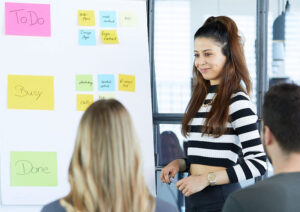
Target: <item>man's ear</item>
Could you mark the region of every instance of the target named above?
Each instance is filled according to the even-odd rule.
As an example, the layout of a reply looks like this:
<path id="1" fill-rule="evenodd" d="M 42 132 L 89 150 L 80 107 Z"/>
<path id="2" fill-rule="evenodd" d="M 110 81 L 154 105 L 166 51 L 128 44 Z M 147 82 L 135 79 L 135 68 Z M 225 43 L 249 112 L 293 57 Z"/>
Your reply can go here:
<path id="1" fill-rule="evenodd" d="M 266 146 L 268 146 L 272 144 L 273 144 L 274 140 L 274 137 L 272 132 L 269 127 L 265 125 L 264 128 L 264 142 Z"/>

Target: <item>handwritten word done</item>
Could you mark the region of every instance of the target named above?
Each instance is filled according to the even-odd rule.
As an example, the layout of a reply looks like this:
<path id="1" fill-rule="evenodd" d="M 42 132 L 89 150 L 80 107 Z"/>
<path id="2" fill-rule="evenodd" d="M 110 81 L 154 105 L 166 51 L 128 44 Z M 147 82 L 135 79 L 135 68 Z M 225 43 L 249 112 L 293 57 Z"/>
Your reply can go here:
<path id="1" fill-rule="evenodd" d="M 27 160 L 18 160 L 17 162 L 16 160 L 15 166 L 17 173 L 15 174 L 20 175 L 38 174 L 50 174 L 50 173 L 47 166 L 41 167 L 43 166 L 40 166 L 34 167 L 32 163 L 33 162 L 31 162 Z"/>

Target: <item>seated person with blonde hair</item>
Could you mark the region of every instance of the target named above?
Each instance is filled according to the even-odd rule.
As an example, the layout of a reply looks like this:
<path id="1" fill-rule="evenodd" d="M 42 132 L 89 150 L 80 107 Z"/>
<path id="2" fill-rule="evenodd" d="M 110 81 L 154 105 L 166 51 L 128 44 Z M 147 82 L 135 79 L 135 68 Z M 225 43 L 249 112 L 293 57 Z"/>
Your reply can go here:
<path id="1" fill-rule="evenodd" d="M 143 174 L 139 143 L 136 137 L 129 113 L 119 101 L 110 99 L 112 100 L 100 100 L 94 103 L 86 110 L 81 119 L 77 135 L 75 147 L 69 168 L 69 179 L 71 190 L 68 195 L 45 206 L 41 212 L 73 212 L 77 211 L 84 212 L 132 212 L 177 211 L 175 207 L 161 200 L 155 199 L 151 194 L 147 188 Z"/>

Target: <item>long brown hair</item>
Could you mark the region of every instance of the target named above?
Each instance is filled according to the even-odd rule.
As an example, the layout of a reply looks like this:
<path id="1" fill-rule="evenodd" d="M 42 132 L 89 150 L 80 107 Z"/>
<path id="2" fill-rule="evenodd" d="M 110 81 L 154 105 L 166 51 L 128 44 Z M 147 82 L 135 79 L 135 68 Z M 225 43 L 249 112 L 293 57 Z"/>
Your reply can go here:
<path id="1" fill-rule="evenodd" d="M 226 129 L 226 123 L 229 119 L 229 106 L 231 101 L 231 97 L 234 92 L 241 90 L 248 94 L 250 93 L 251 87 L 251 82 L 246 64 L 241 37 L 238 34 L 238 29 L 234 21 L 228 17 L 224 16 L 220 16 L 216 17 L 211 17 L 206 20 L 202 27 L 200 27 L 194 36 L 194 40 L 202 37 L 211 39 L 222 46 L 222 52 L 225 57 L 226 55 L 226 61 L 220 76 L 221 76 L 221 81 L 218 86 L 217 95 L 214 101 L 211 109 L 206 118 L 206 120 L 202 129 L 202 133 L 212 134 L 216 137 L 218 137 L 225 133 Z M 193 67 L 194 87 L 192 95 L 185 112 L 182 122 L 182 132 L 184 136 L 187 136 L 189 131 L 189 123 L 197 113 L 201 105 L 203 104 L 210 87 L 210 83 L 209 80 L 205 80 L 196 68 L 194 63 Z M 242 81 L 246 87 L 246 92 L 241 83 Z"/>
<path id="2" fill-rule="evenodd" d="M 129 113 L 127 111 L 121 103 L 116 100 L 101 100 L 92 104 L 83 115 L 78 130 L 74 152 L 71 161 L 69 169 L 69 179 L 71 190 L 69 194 L 59 202 L 69 212 L 138 212 L 142 211 L 151 212 L 155 211 L 155 199 L 150 193 L 146 185 L 143 175 L 139 144 L 136 137 Z"/>

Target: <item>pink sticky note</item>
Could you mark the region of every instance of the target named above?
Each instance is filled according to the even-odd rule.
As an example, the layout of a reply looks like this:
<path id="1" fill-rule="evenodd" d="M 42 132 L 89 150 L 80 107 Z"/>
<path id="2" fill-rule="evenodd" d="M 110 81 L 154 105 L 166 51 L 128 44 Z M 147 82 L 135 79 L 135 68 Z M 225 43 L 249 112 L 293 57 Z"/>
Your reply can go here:
<path id="1" fill-rule="evenodd" d="M 50 8 L 50 4 L 40 4 L 18 3 L 11 3 L 5 2 L 5 35 L 12 35 L 35 36 L 51 36 Z"/>

